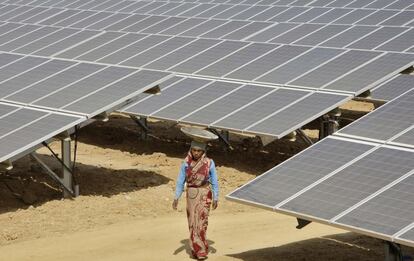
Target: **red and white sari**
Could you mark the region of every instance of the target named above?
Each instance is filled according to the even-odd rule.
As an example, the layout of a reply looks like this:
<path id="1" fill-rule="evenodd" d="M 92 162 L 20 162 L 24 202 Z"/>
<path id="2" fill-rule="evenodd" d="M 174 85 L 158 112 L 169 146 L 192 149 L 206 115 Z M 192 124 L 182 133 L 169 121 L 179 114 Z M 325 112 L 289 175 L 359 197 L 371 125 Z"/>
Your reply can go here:
<path id="1" fill-rule="evenodd" d="M 212 193 L 209 184 L 210 159 L 203 154 L 198 161 L 194 161 L 190 151 L 185 160 L 188 166 L 186 172 L 187 191 L 186 195 L 187 203 L 187 215 L 190 234 L 190 244 L 193 256 L 196 257 L 206 257 L 208 253 L 208 243 L 206 237 L 210 207 L 212 200 Z"/>

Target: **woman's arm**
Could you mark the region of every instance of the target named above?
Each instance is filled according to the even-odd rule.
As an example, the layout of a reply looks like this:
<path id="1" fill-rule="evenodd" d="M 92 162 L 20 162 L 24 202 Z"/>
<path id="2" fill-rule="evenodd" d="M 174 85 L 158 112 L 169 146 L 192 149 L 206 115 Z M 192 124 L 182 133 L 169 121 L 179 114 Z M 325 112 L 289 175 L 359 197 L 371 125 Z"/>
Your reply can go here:
<path id="1" fill-rule="evenodd" d="M 210 182 L 212 186 L 213 198 L 214 201 L 218 201 L 219 191 L 218 179 L 216 169 L 215 164 L 213 160 L 211 160 L 210 169 Z"/>
<path id="2" fill-rule="evenodd" d="M 185 171 L 186 169 L 186 164 L 184 161 L 181 166 L 179 174 L 177 178 L 176 184 L 175 199 L 179 199 L 182 194 L 184 190 L 184 187 L 186 175 Z"/>

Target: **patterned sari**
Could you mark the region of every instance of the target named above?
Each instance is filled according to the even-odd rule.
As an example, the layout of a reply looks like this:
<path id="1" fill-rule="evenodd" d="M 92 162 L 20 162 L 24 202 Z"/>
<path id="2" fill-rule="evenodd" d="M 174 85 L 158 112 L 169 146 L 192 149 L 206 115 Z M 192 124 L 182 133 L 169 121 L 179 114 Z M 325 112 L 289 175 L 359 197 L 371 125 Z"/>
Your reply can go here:
<path id="1" fill-rule="evenodd" d="M 206 239 L 209 212 L 212 199 L 212 193 L 209 184 L 209 180 L 210 160 L 203 154 L 198 161 L 194 161 L 190 151 L 185 160 L 187 162 L 188 166 L 186 173 L 187 189 L 187 215 L 190 234 L 190 244 L 193 256 L 196 257 L 206 257 L 208 253 L 208 243 Z"/>

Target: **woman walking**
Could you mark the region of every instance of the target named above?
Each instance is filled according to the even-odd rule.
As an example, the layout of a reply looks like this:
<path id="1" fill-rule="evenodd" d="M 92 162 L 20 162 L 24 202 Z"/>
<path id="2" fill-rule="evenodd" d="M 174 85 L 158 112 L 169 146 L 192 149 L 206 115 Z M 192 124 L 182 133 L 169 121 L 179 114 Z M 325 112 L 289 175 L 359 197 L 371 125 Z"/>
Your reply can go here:
<path id="1" fill-rule="evenodd" d="M 206 259 L 208 252 L 208 245 L 206 235 L 208 223 L 208 218 L 211 204 L 214 211 L 218 205 L 218 181 L 214 161 L 206 156 L 206 145 L 203 140 L 199 135 L 200 130 L 197 130 L 197 136 L 198 140 L 191 143 L 191 147 L 187 156 L 181 166 L 177 180 L 175 198 L 172 205 L 174 210 L 177 210 L 178 200 L 184 190 L 185 182 L 187 185 L 186 195 L 187 207 L 187 216 L 190 235 L 190 245 L 192 253 L 192 257 L 201 260 Z M 208 135 L 208 139 L 211 139 L 212 133 L 205 131 Z M 183 130 L 187 135 L 190 129 L 187 129 L 187 132 Z"/>

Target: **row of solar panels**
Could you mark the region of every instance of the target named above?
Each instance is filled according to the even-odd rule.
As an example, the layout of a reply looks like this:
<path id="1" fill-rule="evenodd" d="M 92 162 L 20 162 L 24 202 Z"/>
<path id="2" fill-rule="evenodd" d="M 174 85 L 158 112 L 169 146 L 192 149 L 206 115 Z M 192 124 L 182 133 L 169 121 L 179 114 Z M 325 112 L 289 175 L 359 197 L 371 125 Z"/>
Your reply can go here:
<path id="1" fill-rule="evenodd" d="M 414 160 L 414 89 L 411 84 L 411 89 L 380 108 L 341 130 L 336 134 L 321 141 L 255 179 L 228 195 L 229 199 L 270 209 L 306 219 L 313 220 L 407 245 L 414 246 Z M 379 141 L 374 143 L 366 140 Z"/>
<path id="2" fill-rule="evenodd" d="M 99 30 L 153 34 L 189 37 L 194 37 L 235 40 L 241 40 L 251 42 L 261 42 L 285 44 L 293 44 L 309 46 L 318 46 L 340 48 L 377 50 L 399 52 L 414 52 L 414 47 L 411 40 L 414 36 L 414 28 L 406 27 L 391 27 L 348 25 L 277 23 L 230 21 L 211 19 L 198 19 L 192 18 L 186 19 L 139 15 L 135 14 L 124 20 L 118 16 L 119 21 L 112 21 L 109 26 L 105 18 L 99 17 L 104 21 L 70 19 L 70 20 L 60 17 L 54 17 L 52 22 L 49 18 L 43 22 L 25 25 L 19 23 L 2 23 L 0 29 L 5 43 L 9 42 L 20 36 L 31 33 L 33 37 L 38 29 L 39 38 L 47 36 L 53 37 L 52 33 L 57 32 L 60 27 L 66 27 L 92 30 Z M 71 35 L 63 35 L 64 38 Z"/>
<path id="3" fill-rule="evenodd" d="M 4 27 L 6 32 L 0 35 L 0 40 L 6 42 L 0 46 L 0 50 L 46 56 L 53 56 L 68 59 L 91 61 L 99 63 L 117 64 L 132 67 L 140 67 L 178 73 L 262 83 L 347 92 L 357 95 L 372 87 L 376 84 L 410 66 L 414 63 L 413 54 L 389 53 L 328 48 L 315 48 L 299 46 L 252 43 L 237 41 L 202 39 L 191 37 L 172 37 L 157 35 L 131 34 L 112 32 L 77 31 L 73 29 L 40 28 L 34 30 L 35 25 L 25 25 L 21 27 L 15 24 L 0 25 L 0 33 Z M 62 38 L 65 32 L 68 36 Z"/>
<path id="4" fill-rule="evenodd" d="M 116 11 L 135 10 L 139 8 L 145 8 L 145 10 L 153 10 L 157 9 L 166 10 L 170 10 L 177 7 L 177 3 L 189 8 L 196 8 L 200 9 L 200 5 L 206 5 L 212 7 L 222 4 L 228 5 L 253 6 L 257 7 L 264 6 L 279 6 L 300 7 L 304 6 L 309 7 L 318 7 L 355 8 L 405 10 L 414 10 L 414 4 L 406 0 L 362 0 L 200 0 L 152 1 L 135 1 L 127 0 L 123 1 L 111 0 L 102 1 L 98 0 L 80 1 L 82 0 L 20 0 L 16 1 L 12 0 L 3 0 L 2 3 L 39 6 L 52 6 L 57 7 L 101 10 Z"/>
<path id="5" fill-rule="evenodd" d="M 162 88 L 162 94 L 157 96 L 141 94 L 137 102 L 121 110 L 121 111 L 129 114 L 198 125 L 247 133 L 260 134 L 281 138 L 294 130 L 326 113 L 349 100 L 352 96 L 310 91 L 281 88 L 272 88 L 260 86 L 202 79 L 175 77 Z"/>
<path id="6" fill-rule="evenodd" d="M 42 13 L 47 17 L 51 17 L 55 15 L 65 16 L 75 18 L 79 20 L 85 19 L 99 12 L 109 15 L 115 13 L 119 16 L 125 18 L 132 13 L 174 17 L 179 18 L 210 18 L 230 20 L 253 21 L 309 23 L 323 23 L 346 24 L 397 26 L 414 26 L 413 18 L 414 10 L 383 10 L 369 9 L 347 8 L 303 7 L 273 6 L 263 6 L 212 4 L 187 4 L 156 2 L 134 2 L 134 3 L 118 10 L 114 7 L 104 8 L 95 7 L 83 6 L 73 9 L 70 5 L 64 8 L 58 7 L 46 7 L 29 5 L 1 4 L 3 20 L 22 14 L 28 17 Z"/>
<path id="7" fill-rule="evenodd" d="M 414 36 L 414 28 L 408 27 L 368 26 L 355 25 L 284 23 L 233 21 L 213 19 L 181 18 L 132 14 L 128 16 L 114 14 L 113 16 L 99 13 L 84 11 L 73 11 L 80 14 L 87 12 L 89 18 L 81 19 L 69 10 L 47 19 L 41 16 L 30 14 L 15 15 L 11 18 L 0 16 L 0 21 L 4 20 L 21 23 L 29 23 L 26 28 L 21 24 L 11 23 L 3 24 L 3 35 L 9 27 L 15 34 L 32 32 L 42 28 L 40 37 L 50 34 L 53 29 L 46 26 L 53 26 L 56 31 L 61 27 L 66 27 L 93 30 L 98 30 L 170 35 L 176 35 L 194 37 L 262 42 L 285 44 L 293 44 L 309 46 L 317 46 L 390 51 L 397 52 L 414 52 L 412 40 Z M 8 39 L 13 40 L 13 33 Z"/>
<path id="8" fill-rule="evenodd" d="M 45 58 L 0 53 L 0 158 L 0 162 L 11 159 L 60 133 L 73 127 L 101 113 L 114 110 L 123 106 L 137 95 L 148 89 L 157 85 L 170 77 L 168 73 L 111 66 L 106 66 L 80 62 L 56 60 Z"/>
<path id="9" fill-rule="evenodd" d="M 322 7 L 343 7 L 366 8 L 370 8 L 379 9 L 383 8 L 390 9 L 412 9 L 414 4 L 409 1 L 403 0 L 257 0 L 200 0 L 165 0 L 165 2 L 179 2 L 202 3 L 217 3 L 236 4 L 259 5 L 278 5 L 299 6 Z M 52 0 L 51 2 L 56 2 L 56 0 Z M 69 2 L 75 0 L 66 0 Z M 43 0 L 39 0 L 40 3 Z"/>

